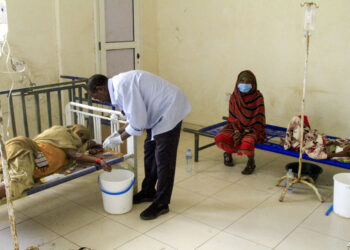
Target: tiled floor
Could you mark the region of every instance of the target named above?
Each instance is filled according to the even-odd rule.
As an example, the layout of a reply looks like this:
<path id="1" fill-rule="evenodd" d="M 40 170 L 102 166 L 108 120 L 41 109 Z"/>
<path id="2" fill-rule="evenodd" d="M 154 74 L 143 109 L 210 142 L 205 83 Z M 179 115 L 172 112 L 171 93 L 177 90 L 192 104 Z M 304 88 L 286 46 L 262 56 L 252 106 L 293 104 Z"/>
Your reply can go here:
<path id="1" fill-rule="evenodd" d="M 286 195 L 284 203 L 278 201 L 282 188 L 273 186 L 279 177 L 285 174 L 284 165 L 297 159 L 257 150 L 256 155 L 257 169 L 252 176 L 243 176 L 240 172 L 246 164 L 246 157 L 234 157 L 236 165 L 232 168 L 224 167 L 222 151 L 214 147 L 201 151 L 199 163 L 195 163 L 196 172 L 189 174 L 185 171 L 185 153 L 187 148 L 193 148 L 193 134 L 182 133 L 178 153 L 178 161 L 173 195 L 169 213 L 151 221 L 144 221 L 139 218 L 140 213 L 148 204 L 135 205 L 129 213 L 121 215 L 110 215 L 103 210 L 102 199 L 96 183 L 97 172 L 14 202 L 20 249 L 25 249 L 30 246 L 37 246 L 41 249 L 61 250 L 78 249 L 83 246 L 98 250 L 111 249 L 216 249 L 303 249 L 308 250 L 312 249 L 347 250 L 346 246 L 350 239 L 350 219 L 346 219 L 332 213 L 327 218 L 324 214 L 332 202 L 333 184 L 332 175 L 346 170 L 322 165 L 324 171 L 317 181 L 321 193 L 326 199 L 326 203 L 320 203 L 312 190 L 305 186 L 298 185 Z M 6 206 L 1 206 L 0 211 L 0 250 L 12 249 Z M 139 188 L 144 175 L 143 166 L 143 136 L 138 139 Z M 201 138 L 202 143 L 211 140 L 207 138 Z"/>

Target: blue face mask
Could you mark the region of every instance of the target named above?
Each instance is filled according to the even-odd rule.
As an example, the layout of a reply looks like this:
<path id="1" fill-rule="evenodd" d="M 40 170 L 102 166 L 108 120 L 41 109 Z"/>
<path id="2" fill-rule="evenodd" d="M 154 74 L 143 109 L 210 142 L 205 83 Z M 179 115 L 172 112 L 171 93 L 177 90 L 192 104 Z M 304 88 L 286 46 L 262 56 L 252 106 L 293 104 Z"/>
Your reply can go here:
<path id="1" fill-rule="evenodd" d="M 239 88 L 240 92 L 245 93 L 249 92 L 252 88 L 252 84 L 239 83 L 238 86 L 238 90 Z"/>

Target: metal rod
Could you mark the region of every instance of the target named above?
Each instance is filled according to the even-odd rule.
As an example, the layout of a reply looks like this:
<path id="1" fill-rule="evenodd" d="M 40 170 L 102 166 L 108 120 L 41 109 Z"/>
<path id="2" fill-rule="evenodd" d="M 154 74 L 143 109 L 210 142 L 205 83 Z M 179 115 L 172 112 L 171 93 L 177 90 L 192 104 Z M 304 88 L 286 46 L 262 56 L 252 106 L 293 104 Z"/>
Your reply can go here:
<path id="1" fill-rule="evenodd" d="M 13 103 L 13 99 L 12 95 L 9 95 L 9 107 L 10 111 L 11 121 L 13 136 L 16 137 L 17 135 L 16 123 L 15 118 Z"/>
<path id="2" fill-rule="evenodd" d="M 73 83 L 73 87 L 71 91 L 72 91 L 72 95 L 73 97 L 72 99 L 74 103 L 76 100 L 76 94 L 75 87 L 75 83 Z M 74 124 L 78 124 L 77 117 L 77 116 L 74 112 L 73 116 L 74 120 Z M 76 109 L 76 107 L 73 108 Z"/>
<path id="3" fill-rule="evenodd" d="M 40 95 L 36 94 L 34 96 L 35 103 L 35 107 L 37 122 L 37 132 L 38 134 L 41 133 L 41 124 L 40 109 L 39 100 L 39 96 Z"/>
<path id="4" fill-rule="evenodd" d="M 73 96 L 73 102 L 77 101 L 75 100 L 76 98 L 75 83 L 73 83 L 73 84 L 72 92 Z"/>
<path id="5" fill-rule="evenodd" d="M 47 103 L 48 119 L 49 127 L 53 126 L 52 125 L 52 116 L 51 107 L 51 103 L 50 92 L 47 92 L 46 96 L 47 98 Z"/>
<path id="6" fill-rule="evenodd" d="M 59 117 L 60 125 L 63 125 L 63 120 L 62 105 L 61 94 L 61 90 L 59 90 L 57 91 L 58 97 L 58 101 Z"/>
<path id="7" fill-rule="evenodd" d="M 82 103 L 82 98 L 83 100 L 82 95 L 82 87 L 79 87 L 78 89 L 79 99 L 79 103 Z"/>
<path id="8" fill-rule="evenodd" d="M 69 98 L 69 102 L 72 102 L 72 97 L 71 88 L 69 88 L 68 91 Z"/>
<path id="9" fill-rule="evenodd" d="M 195 162 L 198 162 L 199 154 L 199 135 L 197 134 L 195 134 L 195 140 L 194 138 L 195 142 Z"/>
<path id="10" fill-rule="evenodd" d="M 205 145 L 201 147 L 198 147 L 198 151 L 202 150 L 215 145 L 217 143 L 213 142 L 215 143 L 212 143 Z"/>
<path id="11" fill-rule="evenodd" d="M 49 88 L 51 89 L 54 87 L 67 85 L 71 85 L 73 83 L 77 84 L 78 83 L 84 83 L 87 81 L 85 80 L 82 80 L 78 81 L 73 81 L 65 82 L 50 84 L 43 85 L 32 87 L 21 88 L 15 89 L 12 90 L 12 93 L 17 93 L 19 92 L 28 93 L 32 92 L 37 89 Z M 10 90 L 5 90 L 7 91 L 0 91 L 0 95 L 7 94 L 9 94 Z M 86 84 L 81 85 L 84 87 L 86 87 Z"/>
<path id="12" fill-rule="evenodd" d="M 69 90 L 73 89 L 73 86 L 65 86 L 61 87 L 57 87 L 55 88 L 45 89 L 37 90 L 28 92 L 24 92 L 23 91 L 24 95 L 29 95 L 40 94 L 54 91 L 61 90 L 61 91 L 65 90 Z M 76 85 L 75 88 L 80 87 L 84 88 L 85 85 Z M 22 95 L 20 94 L 13 94 L 13 96 Z"/>
<path id="13" fill-rule="evenodd" d="M 88 126 L 90 134 L 92 134 L 94 130 L 93 125 L 93 120 L 91 116 L 89 116 L 88 121 Z M 88 105 L 91 106 L 92 106 L 92 100 L 90 94 L 88 97 Z M 89 111 L 89 113 L 93 113 L 93 111 L 89 109 L 88 113 Z"/>
<path id="14" fill-rule="evenodd" d="M 26 137 L 30 137 L 29 136 L 28 121 L 27 120 L 26 103 L 24 94 L 22 91 L 21 95 L 22 109 L 23 116 L 23 120 L 25 132 Z"/>

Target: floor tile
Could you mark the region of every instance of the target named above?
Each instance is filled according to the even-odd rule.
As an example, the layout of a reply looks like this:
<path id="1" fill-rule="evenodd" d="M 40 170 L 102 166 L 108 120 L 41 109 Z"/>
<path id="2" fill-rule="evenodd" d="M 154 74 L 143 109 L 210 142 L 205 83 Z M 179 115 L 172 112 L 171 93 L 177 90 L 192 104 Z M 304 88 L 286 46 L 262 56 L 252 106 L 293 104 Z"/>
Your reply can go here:
<path id="1" fill-rule="evenodd" d="M 63 205 L 67 205 L 71 203 L 70 201 L 61 197 L 54 192 L 49 190 L 46 190 L 29 196 L 24 198 L 25 199 L 16 200 L 14 204 L 15 208 L 24 214 L 30 217 L 34 217 L 52 210 Z"/>
<path id="2" fill-rule="evenodd" d="M 183 215 L 187 216 L 200 222 L 216 228 L 222 230 L 231 224 L 249 211 L 248 210 L 238 207 L 233 206 L 224 202 L 211 198 L 209 198 L 200 202 L 194 206 L 184 212 Z"/>
<path id="3" fill-rule="evenodd" d="M 273 176 L 261 173 L 260 174 L 258 170 L 257 172 L 258 173 L 247 176 L 245 176 L 236 182 L 235 184 L 240 185 L 249 186 L 254 189 L 273 194 L 281 190 L 281 187 L 276 186 L 276 185 L 278 178 L 277 178 Z"/>
<path id="4" fill-rule="evenodd" d="M 39 245 L 40 250 L 75 250 L 79 249 L 79 246 L 73 243 L 62 237 L 59 238 L 45 244 Z"/>
<path id="5" fill-rule="evenodd" d="M 334 211 L 329 214 L 329 216 L 325 216 L 325 213 L 329 208 L 333 201 L 323 203 L 320 207 L 319 207 L 303 222 L 301 226 L 310 230 L 341 239 L 345 240 L 350 241 L 350 219 L 342 217 L 334 213 Z"/>
<path id="6" fill-rule="evenodd" d="M 79 199 L 90 194 L 91 193 L 100 191 L 97 182 L 82 183 L 78 181 L 70 181 L 72 182 L 67 182 L 63 184 L 56 186 L 51 189 L 53 191 L 57 194 L 65 198 L 73 201 L 77 199 Z"/>
<path id="7" fill-rule="evenodd" d="M 226 181 L 217 179 L 209 176 L 202 173 L 193 176 L 181 182 L 177 183 L 178 186 L 193 192 L 208 196 L 217 192 L 223 188 L 228 186 L 232 183 Z"/>
<path id="8" fill-rule="evenodd" d="M 100 250 L 107 250 L 114 249 L 135 238 L 139 235 L 139 233 L 121 224 L 104 217 L 78 229 L 64 236 L 66 238 L 78 245 L 88 247 L 92 249 Z"/>
<path id="9" fill-rule="evenodd" d="M 233 183 L 236 182 L 244 177 L 241 173 L 243 166 L 242 164 L 238 164 L 233 167 L 228 167 L 222 164 L 217 164 L 208 168 L 201 172 L 209 176 L 214 178 L 219 179 Z M 241 167 L 238 165 L 242 165 Z"/>
<path id="10" fill-rule="evenodd" d="M 167 243 L 173 247 L 179 249 L 183 250 L 188 249 L 193 249 L 199 246 L 219 232 L 218 230 L 214 228 L 190 219 L 187 217 L 179 215 L 158 226 L 146 233 L 149 236 L 162 242 Z"/>
<path id="11" fill-rule="evenodd" d="M 71 203 L 68 205 L 62 206 L 47 213 L 38 216 L 33 218 L 36 221 L 50 229 L 55 232 L 61 235 L 64 235 L 77 229 L 101 217 L 102 216 L 92 211 L 78 205 Z"/>
<path id="12" fill-rule="evenodd" d="M 246 239 L 272 248 L 276 246 L 306 218 L 311 214 L 313 210 L 320 206 L 320 202 L 314 198 L 310 190 L 305 190 L 304 194 L 298 194 L 291 195 L 285 202 L 279 202 L 279 193 L 277 193 L 256 207 L 240 219 L 225 230 L 227 232 Z"/>
<path id="13" fill-rule="evenodd" d="M 9 220 L 8 213 L 8 209 L 6 204 L 0 206 L 0 230 L 4 229 L 8 227 L 9 227 Z M 24 221 L 29 219 L 29 217 L 28 217 L 17 210 L 15 208 L 15 212 L 14 210 L 16 224 Z"/>
<path id="14" fill-rule="evenodd" d="M 137 238 L 130 241 L 120 247 L 116 248 L 119 250 L 130 250 L 134 249 L 151 250 L 170 250 L 175 249 L 163 243 L 149 237 L 145 235 L 142 235 L 138 237 Z"/>
<path id="15" fill-rule="evenodd" d="M 142 220 L 140 217 L 140 213 L 148 207 L 148 206 L 152 203 L 148 202 L 147 203 L 143 203 L 134 205 L 133 206 L 132 210 L 127 213 L 118 215 L 108 215 L 108 218 L 127 226 L 139 232 L 143 233 L 153 228 L 158 225 L 175 216 L 176 215 L 171 209 L 171 205 L 170 208 L 170 212 L 166 214 L 160 216 L 156 219 L 152 220 Z"/>
<path id="16" fill-rule="evenodd" d="M 231 206 L 245 208 L 250 209 L 256 206 L 268 198 L 271 194 L 267 192 L 256 189 L 244 183 L 239 184 L 235 183 L 227 187 L 226 187 L 213 195 L 214 198 L 222 201 L 231 205 Z"/>
<path id="17" fill-rule="evenodd" d="M 196 174 L 195 172 L 190 173 L 186 172 L 185 168 L 184 167 L 182 168 L 178 167 L 178 163 L 177 165 L 175 174 L 175 178 L 174 183 L 176 184 L 181 182 L 187 179 Z"/>
<path id="18" fill-rule="evenodd" d="M 170 206 L 170 210 L 176 212 L 176 213 L 180 213 L 202 200 L 205 199 L 205 196 L 198 194 L 182 188 L 175 185 L 172 194 Z"/>
<path id="19" fill-rule="evenodd" d="M 74 203 L 78 204 L 86 208 L 93 210 L 93 211 L 102 215 L 106 216 L 109 214 L 104 210 L 103 205 L 102 195 L 101 192 L 94 192 L 89 195 L 76 200 L 74 200 Z"/>
<path id="20" fill-rule="evenodd" d="M 301 228 L 298 228 L 287 237 L 275 250 L 296 250 L 294 249 L 303 250 L 308 250 L 312 249 L 323 250 L 346 250 L 347 241 L 345 241 L 334 238 L 305 229 Z"/>
<path id="21" fill-rule="evenodd" d="M 198 248 L 196 249 L 201 250 L 211 250 L 215 249 L 226 250 L 267 250 L 272 249 L 266 247 L 235 236 L 229 234 L 224 232 L 221 232 Z"/>
<path id="22" fill-rule="evenodd" d="M 27 220 L 27 221 L 20 223 L 15 227 L 17 227 L 17 231 L 19 246 L 20 249 L 25 249 L 31 246 L 37 246 L 40 244 L 51 241 L 59 237 L 59 235 L 49 230 L 43 226 L 36 222 L 32 220 Z M 0 231 L 0 243 L 1 241 L 0 248 L 2 250 L 6 250 L 13 249 L 11 233 L 10 232 L 10 227 Z"/>

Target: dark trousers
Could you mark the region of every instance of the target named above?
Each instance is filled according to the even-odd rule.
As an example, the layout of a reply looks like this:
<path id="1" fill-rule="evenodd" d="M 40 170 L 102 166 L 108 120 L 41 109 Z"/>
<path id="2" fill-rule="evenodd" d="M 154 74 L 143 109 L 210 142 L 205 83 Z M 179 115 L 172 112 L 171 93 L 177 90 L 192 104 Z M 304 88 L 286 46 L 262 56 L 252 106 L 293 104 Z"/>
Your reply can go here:
<path id="1" fill-rule="evenodd" d="M 180 135 L 182 121 L 176 125 L 176 127 L 169 131 L 155 136 L 153 141 L 151 141 L 151 129 L 147 130 L 147 136 L 144 143 L 144 156 L 145 178 L 142 183 L 142 190 L 145 194 L 150 195 L 156 194 L 154 203 L 169 204 L 171 197 L 174 182 L 176 162 L 177 151 Z M 157 191 L 154 189 L 157 182 Z"/>

